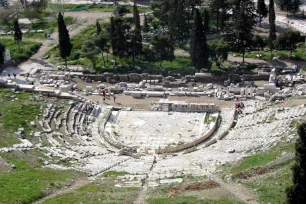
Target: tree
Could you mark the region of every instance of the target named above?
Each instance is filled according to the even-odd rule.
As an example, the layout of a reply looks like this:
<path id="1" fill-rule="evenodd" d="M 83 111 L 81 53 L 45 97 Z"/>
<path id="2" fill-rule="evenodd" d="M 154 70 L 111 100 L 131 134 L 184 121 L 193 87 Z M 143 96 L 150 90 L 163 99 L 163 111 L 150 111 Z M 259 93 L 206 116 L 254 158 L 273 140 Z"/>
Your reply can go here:
<path id="1" fill-rule="evenodd" d="M 143 28 L 143 32 L 147 33 L 149 31 L 149 27 L 147 17 L 144 13 L 144 21 Z"/>
<path id="2" fill-rule="evenodd" d="M 155 35 L 153 38 L 151 43 L 153 47 L 152 50 L 155 55 L 156 59 L 160 61 L 160 67 L 162 67 L 162 61 L 166 60 L 167 61 L 172 61 L 175 59 L 173 43 L 172 42 L 169 35 Z"/>
<path id="3" fill-rule="evenodd" d="M 97 19 L 96 24 L 97 34 L 98 36 L 101 32 L 101 27 L 99 22 Z"/>
<path id="4" fill-rule="evenodd" d="M 5 45 L 0 42 L 0 65 L 4 63 L 4 59 Z"/>
<path id="5" fill-rule="evenodd" d="M 104 52 L 109 53 L 109 48 L 108 39 L 109 39 L 107 35 L 103 33 L 100 33 L 99 35 L 95 37 L 94 42 L 95 47 L 97 48 L 100 53 L 102 57 L 104 67 L 106 66 L 104 56 Z"/>
<path id="6" fill-rule="evenodd" d="M 257 7 L 256 11 L 259 16 L 260 23 L 260 27 L 261 27 L 262 19 L 263 18 L 267 17 L 268 11 L 267 7 L 265 3 L 265 0 L 258 0 L 257 3 Z"/>
<path id="7" fill-rule="evenodd" d="M 20 43 L 22 40 L 22 34 L 18 21 L 18 19 L 15 19 L 14 22 L 14 39 L 17 43 L 20 51 Z"/>
<path id="8" fill-rule="evenodd" d="M 192 61 L 193 66 L 198 70 L 208 65 L 209 51 L 206 40 L 206 35 L 204 29 L 203 22 L 202 24 L 202 19 L 198 10 L 195 11 L 194 20 L 194 25 L 193 27 L 191 40 L 190 47 L 190 53 Z"/>
<path id="9" fill-rule="evenodd" d="M 262 37 L 259 35 L 254 35 L 252 40 L 253 42 L 253 47 L 259 51 L 260 49 L 263 50 L 263 48 L 264 48 L 266 44 L 263 38 L 264 37 Z"/>
<path id="10" fill-rule="evenodd" d="M 240 3 L 239 7 L 236 7 L 233 12 L 233 22 L 235 22 L 233 26 L 233 38 L 231 43 L 232 47 L 233 47 L 242 52 L 243 58 L 243 64 L 244 62 L 246 48 L 251 44 L 252 36 L 253 38 L 252 30 L 253 32 L 253 27 L 255 24 L 255 17 L 256 19 L 254 3 L 250 0 L 241 0 Z"/>
<path id="11" fill-rule="evenodd" d="M 275 42 L 275 47 L 279 49 L 291 50 L 290 51 L 290 56 L 292 56 L 293 49 L 294 50 L 295 50 L 297 46 L 295 45 L 299 42 L 301 42 L 301 37 L 300 32 L 296 31 L 289 31 L 289 32 L 279 35 L 276 41 Z"/>
<path id="12" fill-rule="evenodd" d="M 227 60 L 230 49 L 228 42 L 222 39 L 220 40 L 214 40 L 208 41 L 209 50 L 209 54 L 212 59 L 215 60 L 221 59 L 222 61 Z"/>
<path id="13" fill-rule="evenodd" d="M 272 57 L 273 41 L 275 40 L 277 36 L 276 35 L 275 17 L 274 2 L 274 0 L 270 0 L 269 5 L 269 32 L 268 45 L 271 51 L 271 59 Z"/>
<path id="14" fill-rule="evenodd" d="M 210 18 L 209 13 L 207 9 L 204 9 L 204 31 L 207 32 L 209 31 L 209 22 Z"/>
<path id="15" fill-rule="evenodd" d="M 69 57 L 71 53 L 72 47 L 72 43 L 71 45 L 69 33 L 66 27 L 63 16 L 61 13 L 62 12 L 59 12 L 57 22 L 58 20 L 58 24 L 59 42 L 60 55 L 65 61 L 65 65 L 67 69 L 67 57 Z"/>
<path id="16" fill-rule="evenodd" d="M 293 185 L 287 189 L 286 188 L 287 198 L 287 203 L 290 204 L 299 204 L 306 203 L 306 123 L 302 123 L 298 128 L 298 133 L 299 137 L 297 140 L 295 147 L 296 150 L 295 155 L 295 163 L 292 168 L 293 176 Z"/>
<path id="17" fill-rule="evenodd" d="M 215 16 L 217 27 L 217 31 L 219 30 L 220 22 L 220 12 L 221 14 L 222 10 L 226 10 L 227 6 L 227 4 L 225 0 L 213 0 L 210 5 L 210 9 Z"/>
<path id="18" fill-rule="evenodd" d="M 90 60 L 92 64 L 94 69 L 96 68 L 97 60 L 97 56 L 99 52 L 98 48 L 95 45 L 93 41 L 89 40 L 88 40 L 83 44 L 81 49 L 85 57 L 89 59 Z"/>
<path id="19" fill-rule="evenodd" d="M 113 56 L 115 56 L 115 65 L 116 63 L 116 57 L 123 58 L 126 52 L 127 47 L 126 44 L 127 40 L 126 38 L 127 36 L 125 30 L 125 26 L 122 17 L 111 17 L 110 30 L 111 45 L 112 47 Z"/>
<path id="20" fill-rule="evenodd" d="M 299 11 L 299 8 L 302 4 L 301 0 L 276 0 L 276 4 L 281 10 L 286 11 L 287 11 L 287 17 L 289 14 L 290 13 L 294 14 Z"/>

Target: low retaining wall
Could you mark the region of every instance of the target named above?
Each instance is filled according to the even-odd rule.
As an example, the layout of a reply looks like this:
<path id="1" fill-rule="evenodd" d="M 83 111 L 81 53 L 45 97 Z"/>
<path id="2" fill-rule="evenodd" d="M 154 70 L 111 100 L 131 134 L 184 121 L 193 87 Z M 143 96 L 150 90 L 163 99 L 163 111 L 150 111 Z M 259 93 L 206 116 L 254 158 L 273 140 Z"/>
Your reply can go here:
<path id="1" fill-rule="evenodd" d="M 205 135 L 194 141 L 186 144 L 180 145 L 176 147 L 172 147 L 161 149 L 155 149 L 155 153 L 159 154 L 166 153 L 172 153 L 184 150 L 195 146 L 205 141 L 211 137 L 215 131 L 217 127 L 217 123 L 216 121 L 212 129 L 210 129 L 208 133 L 205 134 Z"/>
<path id="2" fill-rule="evenodd" d="M 160 82 L 162 82 L 164 78 L 162 75 L 150 75 L 146 73 L 139 74 L 137 73 L 124 74 L 120 75 L 116 75 L 112 73 L 109 73 L 105 72 L 105 73 L 101 75 L 89 74 L 84 74 L 83 76 L 90 79 L 95 81 L 108 82 L 130 82 L 139 83 L 140 81 L 147 80 L 157 80 Z M 198 73 L 195 75 L 186 75 L 185 78 L 187 82 L 195 81 L 196 82 L 218 82 L 222 81 L 227 80 L 232 77 L 232 80 L 240 81 L 241 77 L 241 75 L 236 74 L 229 76 L 230 75 L 214 76 L 208 76 L 204 74 Z M 269 75 L 255 75 L 245 74 L 247 75 L 242 75 L 244 76 L 244 80 L 248 81 L 261 80 L 267 80 L 269 79 Z"/>

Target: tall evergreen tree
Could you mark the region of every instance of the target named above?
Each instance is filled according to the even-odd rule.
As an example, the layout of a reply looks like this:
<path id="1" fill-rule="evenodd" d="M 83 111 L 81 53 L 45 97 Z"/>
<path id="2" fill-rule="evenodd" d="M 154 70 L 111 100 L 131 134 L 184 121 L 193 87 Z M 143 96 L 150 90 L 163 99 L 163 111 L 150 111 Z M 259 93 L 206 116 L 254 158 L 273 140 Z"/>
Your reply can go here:
<path id="1" fill-rule="evenodd" d="M 276 4 L 281 10 L 286 11 L 287 11 L 287 17 L 289 14 L 290 13 L 294 14 L 299 11 L 299 7 L 302 5 L 302 1 L 300 0 L 276 0 Z"/>
<path id="2" fill-rule="evenodd" d="M 152 50 L 155 55 L 155 59 L 159 60 L 160 64 L 160 67 L 162 67 L 162 61 L 166 60 L 167 61 L 172 61 L 175 59 L 174 50 L 173 44 L 171 39 L 170 36 L 166 35 L 154 35 L 151 43 L 153 47 Z"/>
<path id="3" fill-rule="evenodd" d="M 272 54 L 273 45 L 273 42 L 276 38 L 277 37 L 276 34 L 275 17 L 274 2 L 274 0 L 270 0 L 269 5 L 269 32 L 268 45 L 271 51 Z M 271 56 L 272 58 L 272 55 Z"/>
<path id="4" fill-rule="evenodd" d="M 143 32 L 147 33 L 149 31 L 149 27 L 147 17 L 144 13 L 144 21 L 143 28 Z"/>
<path id="5" fill-rule="evenodd" d="M 198 10 L 195 11 L 194 20 L 194 25 L 193 27 L 191 40 L 190 47 L 190 53 L 193 65 L 198 71 L 208 65 L 209 52 L 207 42 L 206 35 L 205 33 L 203 24 L 202 19 Z"/>
<path id="6" fill-rule="evenodd" d="M 71 45 L 69 33 L 66 27 L 63 16 L 61 13 L 62 12 L 59 12 L 57 22 L 58 20 L 58 24 L 59 42 L 60 55 L 65 61 L 65 65 L 67 69 L 67 57 L 69 57 L 71 53 L 72 47 L 72 43 Z"/>
<path id="7" fill-rule="evenodd" d="M 232 46 L 239 50 L 241 53 L 242 51 L 243 58 L 243 62 L 244 64 L 244 59 L 246 48 L 251 45 L 251 41 L 253 36 L 253 26 L 256 24 L 255 19 L 256 17 L 254 4 L 252 0 L 241 0 L 240 2 L 240 6 L 235 8 L 233 11 L 233 19 L 234 23 L 233 28 L 234 38 L 232 42 Z"/>
<path id="8" fill-rule="evenodd" d="M 137 6 L 135 2 L 134 4 L 134 9 L 133 14 L 134 12 L 133 20 L 134 18 L 135 27 L 131 35 L 130 43 L 131 43 L 129 54 L 130 55 L 132 56 L 133 66 L 134 68 L 135 62 L 135 58 L 141 54 L 142 50 L 142 40 L 141 29 L 139 12 Z"/>
<path id="9" fill-rule="evenodd" d="M 115 65 L 116 63 L 116 57 L 123 58 L 126 52 L 127 47 L 126 46 L 126 42 L 127 42 L 126 38 L 125 27 L 123 21 L 124 20 L 120 17 L 111 17 L 110 32 L 111 41 L 113 56 L 115 56 Z"/>
<path id="10" fill-rule="evenodd" d="M 209 30 L 209 22 L 210 18 L 209 13 L 207 9 L 204 9 L 204 28 L 205 32 L 208 32 Z"/>
<path id="11" fill-rule="evenodd" d="M 98 36 L 101 32 L 101 27 L 99 22 L 97 19 L 96 24 L 97 34 Z"/>
<path id="12" fill-rule="evenodd" d="M 178 2 L 176 14 L 176 40 L 180 43 L 184 40 L 185 36 L 187 33 L 187 27 L 186 20 L 187 20 L 185 15 L 184 0 L 178 0 Z"/>
<path id="13" fill-rule="evenodd" d="M 210 5 L 210 8 L 213 14 L 215 15 L 217 30 L 218 32 L 220 25 L 220 15 L 222 11 L 222 10 L 226 10 L 227 5 L 226 0 L 213 0 Z"/>
<path id="14" fill-rule="evenodd" d="M 4 63 L 4 59 L 5 45 L 0 42 L 0 65 Z"/>
<path id="15" fill-rule="evenodd" d="M 162 1 L 162 3 L 160 13 L 160 18 L 161 24 L 163 27 L 167 25 L 168 25 L 169 21 L 169 12 L 171 7 L 170 0 L 166 0 Z"/>
<path id="16" fill-rule="evenodd" d="M 18 19 L 15 19 L 14 22 L 14 38 L 18 45 L 19 51 L 20 49 L 20 43 L 22 40 L 22 34 L 19 24 Z"/>
<path id="17" fill-rule="evenodd" d="M 109 47 L 108 40 L 109 40 L 108 36 L 104 33 L 100 33 L 99 35 L 95 37 L 94 42 L 95 47 L 98 49 L 102 57 L 103 63 L 105 68 L 105 65 L 106 67 L 104 56 L 105 51 L 107 54 L 109 51 Z"/>
<path id="18" fill-rule="evenodd" d="M 257 3 L 257 7 L 256 11 L 259 16 L 260 23 L 260 27 L 261 27 L 262 19 L 263 18 L 267 17 L 268 11 L 267 7 L 265 3 L 265 0 L 258 0 Z"/>
<path id="19" fill-rule="evenodd" d="M 292 186 L 286 190 L 287 194 L 287 203 L 290 204 L 302 204 L 306 203 L 306 123 L 302 123 L 298 128 L 298 133 L 299 137 L 297 140 L 295 148 L 296 149 L 295 156 L 295 163 L 293 167 L 292 166 L 293 176 L 293 186 Z"/>

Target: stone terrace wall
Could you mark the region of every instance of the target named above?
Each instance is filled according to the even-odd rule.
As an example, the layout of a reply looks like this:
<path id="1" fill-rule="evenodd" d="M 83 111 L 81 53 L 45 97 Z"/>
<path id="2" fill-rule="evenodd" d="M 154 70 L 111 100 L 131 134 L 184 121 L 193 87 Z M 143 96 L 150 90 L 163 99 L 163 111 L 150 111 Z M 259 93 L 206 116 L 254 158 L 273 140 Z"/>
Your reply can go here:
<path id="1" fill-rule="evenodd" d="M 143 80 L 157 80 L 160 82 L 162 82 L 164 78 L 162 75 L 150 75 L 146 73 L 139 74 L 137 73 L 133 73 L 121 75 L 114 75 L 113 73 L 105 73 L 101 75 L 89 74 L 84 74 L 83 76 L 95 81 L 108 82 L 114 82 L 112 81 L 121 82 L 131 82 L 138 83 Z M 193 81 L 198 82 L 214 82 L 223 81 L 229 79 L 230 75 L 214 76 L 208 76 L 204 74 L 198 73 L 195 75 L 186 75 L 185 77 L 188 83 L 189 82 Z M 253 75 L 247 74 L 249 75 L 244 75 L 244 79 L 248 81 L 261 80 L 268 80 L 270 76 L 266 75 Z M 238 80 L 239 82 L 241 75 L 233 75 L 231 76 L 233 80 Z"/>

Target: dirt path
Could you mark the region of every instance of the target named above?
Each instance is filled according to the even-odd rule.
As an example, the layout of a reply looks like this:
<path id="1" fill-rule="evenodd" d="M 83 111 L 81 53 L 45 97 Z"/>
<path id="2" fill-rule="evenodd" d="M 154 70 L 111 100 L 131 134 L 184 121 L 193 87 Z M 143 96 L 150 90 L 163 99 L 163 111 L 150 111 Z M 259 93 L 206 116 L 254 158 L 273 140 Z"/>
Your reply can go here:
<path id="1" fill-rule="evenodd" d="M 60 189 L 53 193 L 48 195 L 41 199 L 33 203 L 36 204 L 42 203 L 42 202 L 47 200 L 48 199 L 56 197 L 73 191 L 85 185 L 89 184 L 89 180 L 85 179 L 80 179 L 76 181 L 73 184 L 67 188 L 63 189 Z"/>
<path id="2" fill-rule="evenodd" d="M 259 204 L 256 200 L 256 196 L 251 193 L 248 189 L 248 188 L 242 185 L 238 184 L 234 182 L 227 182 L 229 183 L 224 182 L 220 179 L 215 176 L 212 178 L 217 181 L 220 185 L 220 187 L 226 190 L 231 193 L 237 198 L 242 201 L 249 204 Z"/>

